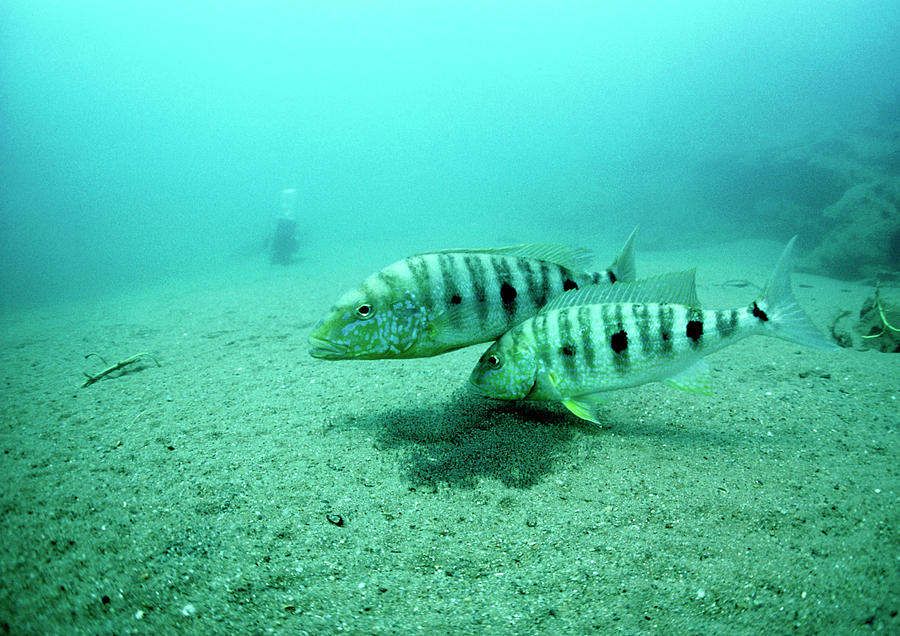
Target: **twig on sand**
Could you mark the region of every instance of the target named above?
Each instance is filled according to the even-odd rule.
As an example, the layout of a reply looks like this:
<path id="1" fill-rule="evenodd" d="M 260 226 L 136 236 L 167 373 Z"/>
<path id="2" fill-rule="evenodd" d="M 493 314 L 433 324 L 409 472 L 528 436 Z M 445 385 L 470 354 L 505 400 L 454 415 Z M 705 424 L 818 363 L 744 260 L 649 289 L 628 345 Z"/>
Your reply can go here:
<path id="1" fill-rule="evenodd" d="M 95 375 L 91 375 L 86 372 L 83 372 L 87 379 L 82 386 L 82 388 L 86 387 L 96 382 L 109 374 L 122 369 L 130 365 L 135 363 L 144 358 L 148 358 L 154 361 L 157 366 L 161 366 L 157 359 L 148 353 L 145 352 L 136 354 L 114 364 Z M 98 358 L 105 364 L 107 364 L 105 360 L 98 354 L 94 353 L 85 354 L 85 359 L 95 355 Z"/>

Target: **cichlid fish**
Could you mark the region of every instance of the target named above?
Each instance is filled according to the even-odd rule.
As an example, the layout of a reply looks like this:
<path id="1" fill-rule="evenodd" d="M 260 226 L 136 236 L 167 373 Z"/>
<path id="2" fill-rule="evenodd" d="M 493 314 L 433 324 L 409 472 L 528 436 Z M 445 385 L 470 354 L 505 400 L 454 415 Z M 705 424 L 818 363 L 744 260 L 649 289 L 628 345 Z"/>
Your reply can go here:
<path id="1" fill-rule="evenodd" d="M 618 285 L 605 289 L 590 286 L 552 300 L 541 312 L 508 331 L 485 352 L 471 374 L 470 382 L 481 394 L 495 399 L 560 401 L 579 418 L 598 423 L 596 412 L 602 392 L 664 380 L 681 389 L 704 393 L 710 393 L 709 369 L 702 356 L 750 335 L 769 335 L 818 349 L 836 349 L 816 328 L 794 298 L 790 281 L 791 253 L 796 236 L 787 245 L 762 296 L 748 306 L 730 310 L 701 310 L 692 288 L 676 291 L 663 300 L 659 292 L 647 293 L 640 283 Z"/>
<path id="2" fill-rule="evenodd" d="M 630 235 L 621 251 L 608 270 L 600 272 L 585 272 L 592 258 L 588 250 L 556 245 L 540 244 L 481 250 L 451 250 L 419 254 L 397 262 L 370 276 L 358 287 L 345 293 L 315 326 L 308 338 L 312 357 L 328 359 L 372 359 L 429 357 L 463 347 L 496 339 L 516 324 L 534 315 L 552 298 L 564 292 L 591 285 L 609 286 L 612 282 L 635 280 L 633 245 L 635 230 Z"/>

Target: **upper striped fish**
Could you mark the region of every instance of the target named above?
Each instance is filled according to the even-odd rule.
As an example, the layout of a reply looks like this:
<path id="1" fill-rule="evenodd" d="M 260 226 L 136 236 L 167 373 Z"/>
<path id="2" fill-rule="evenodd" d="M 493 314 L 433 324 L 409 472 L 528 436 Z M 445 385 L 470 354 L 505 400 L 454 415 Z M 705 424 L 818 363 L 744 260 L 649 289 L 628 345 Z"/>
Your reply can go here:
<path id="1" fill-rule="evenodd" d="M 329 359 L 371 359 L 428 357 L 470 345 L 494 340 L 516 324 L 534 315 L 551 299 L 564 292 L 587 286 L 635 280 L 633 246 L 634 230 L 610 268 L 600 272 L 585 271 L 593 257 L 588 250 L 557 245 L 539 244 L 480 250 L 459 249 L 419 254 L 399 261 L 368 277 L 360 286 L 345 293 L 315 326 L 309 338 L 310 353 L 313 357 Z"/>
<path id="2" fill-rule="evenodd" d="M 500 399 L 560 401 L 577 416 L 597 423 L 596 410 L 601 392 L 663 380 L 683 389 L 709 393 L 709 370 L 702 356 L 753 334 L 773 336 L 818 349 L 838 348 L 818 331 L 792 295 L 790 279 L 791 253 L 796 236 L 787 245 L 762 296 L 748 306 L 729 310 L 701 310 L 692 287 L 664 297 L 659 292 L 647 293 L 642 283 L 617 285 L 607 289 L 589 287 L 552 300 L 539 314 L 508 331 L 484 353 L 471 375 L 470 382 L 485 396 Z"/>

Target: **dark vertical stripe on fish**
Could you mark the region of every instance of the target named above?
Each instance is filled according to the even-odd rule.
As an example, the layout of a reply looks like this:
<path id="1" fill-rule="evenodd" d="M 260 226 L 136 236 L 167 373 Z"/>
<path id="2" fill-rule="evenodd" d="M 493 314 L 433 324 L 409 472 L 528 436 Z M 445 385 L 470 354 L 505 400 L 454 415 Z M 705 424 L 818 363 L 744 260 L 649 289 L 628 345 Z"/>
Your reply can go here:
<path id="1" fill-rule="evenodd" d="M 453 272 L 453 277 L 462 298 L 462 302 L 471 302 L 474 300 L 473 285 L 471 278 L 471 273 L 466 263 L 466 256 L 463 254 L 452 254 Z"/>
<path id="2" fill-rule="evenodd" d="M 581 335 L 581 353 L 585 370 L 588 374 L 593 371 L 595 364 L 595 352 L 592 326 L 591 305 L 578 306 L 576 321 L 578 331 Z"/>
<path id="3" fill-rule="evenodd" d="M 406 287 L 405 272 L 402 275 L 392 268 L 382 270 L 371 276 L 363 283 L 364 302 L 372 304 L 376 307 L 376 311 L 385 309 L 377 307 L 378 299 L 383 298 L 383 295 L 390 290 L 400 287 Z M 416 292 L 415 288 L 409 291 Z"/>
<path id="4" fill-rule="evenodd" d="M 577 377 L 577 349 L 580 344 L 575 342 L 573 331 L 572 319 L 572 314 L 578 310 L 574 308 L 565 308 L 552 313 L 558 314 L 558 326 L 560 346 L 560 354 L 562 358 L 563 366 L 568 377 L 573 379 Z"/>
<path id="5" fill-rule="evenodd" d="M 512 274 L 507 259 L 498 256 L 492 258 L 497 279 L 499 286 L 499 299 L 505 313 L 507 325 L 512 327 L 515 323 L 515 315 L 517 311 L 518 303 L 517 301 L 518 291 L 515 286 Z"/>
<path id="6" fill-rule="evenodd" d="M 552 265 L 547 265 L 548 284 L 549 294 L 548 292 L 547 302 L 560 294 L 564 291 L 564 274 L 563 269 L 559 266 L 550 264 Z"/>
<path id="7" fill-rule="evenodd" d="M 483 276 L 484 290 L 486 301 L 485 316 L 482 322 L 483 326 L 488 329 L 492 326 L 489 322 L 493 319 L 495 322 L 501 311 L 500 306 L 500 283 L 498 276 L 496 265 L 496 256 L 492 255 L 479 255 L 477 258 Z"/>
<path id="8" fill-rule="evenodd" d="M 716 323 L 716 328 L 720 337 L 724 339 L 732 335 L 736 330 L 738 322 L 738 312 L 734 310 L 727 311 L 723 310 L 721 311 L 717 311 L 715 315 Z"/>
<path id="9" fill-rule="evenodd" d="M 518 258 L 513 261 L 518 271 L 521 281 L 518 290 L 518 296 L 520 305 L 527 299 L 528 302 L 534 304 L 534 285 L 533 281 L 534 277 L 529 260 Z M 535 304 L 533 308 L 539 308 Z"/>
<path id="10" fill-rule="evenodd" d="M 659 305 L 658 315 L 659 327 L 659 350 L 661 355 L 670 357 L 673 353 L 673 346 L 674 310 L 671 306 L 665 305 Z"/>
<path id="11" fill-rule="evenodd" d="M 488 308 L 485 285 L 486 275 L 482 264 L 477 256 L 472 256 L 466 255 L 464 259 L 465 264 L 470 274 L 471 278 L 474 297 L 480 323 L 483 325 L 487 322 Z"/>
<path id="12" fill-rule="evenodd" d="M 515 329 L 513 329 L 508 332 L 503 337 L 510 337 L 510 345 L 507 351 L 515 352 L 519 352 L 523 351 L 522 344 L 527 337 L 527 332 L 529 325 L 525 324 Z M 512 363 L 514 360 L 508 360 L 507 364 Z"/>
<path id="13" fill-rule="evenodd" d="M 407 264 L 410 270 L 415 286 L 415 290 L 418 295 L 420 304 L 429 309 L 433 307 L 433 291 L 428 268 L 423 256 L 416 256 L 408 259 Z"/>
<path id="14" fill-rule="evenodd" d="M 377 288 L 379 284 L 383 286 L 388 284 L 388 279 L 383 271 L 379 271 L 373 276 L 368 278 L 363 282 L 362 287 L 363 296 L 366 302 L 370 302 L 376 298 L 378 293 Z"/>
<path id="15" fill-rule="evenodd" d="M 608 353 L 613 366 L 616 370 L 621 371 L 617 358 L 617 354 L 612 350 L 611 345 L 612 335 L 618 331 L 614 319 L 614 306 L 605 303 L 600 305 L 601 320 L 603 327 L 603 338 L 597 341 L 603 343 L 603 347 Z"/>
<path id="16" fill-rule="evenodd" d="M 540 297 L 540 289 L 542 285 L 540 265 L 538 261 L 530 259 L 525 261 L 525 265 L 528 269 L 529 296 L 537 309 L 539 309 L 543 306 Z"/>
<path id="17" fill-rule="evenodd" d="M 555 352 L 553 348 L 547 344 L 550 342 L 548 333 L 547 316 L 546 312 L 536 315 L 534 322 L 534 335 L 535 341 L 542 344 L 538 348 L 545 369 L 554 369 L 554 358 Z"/>
<path id="18" fill-rule="evenodd" d="M 538 261 L 539 277 L 539 285 L 536 296 L 536 301 L 539 307 L 543 307 L 551 297 L 551 291 L 550 287 L 551 281 L 551 274 L 549 265 L 543 261 Z"/>
<path id="19" fill-rule="evenodd" d="M 438 264 L 443 282 L 444 293 L 443 294 L 444 307 L 439 308 L 438 311 L 444 311 L 450 307 L 461 303 L 462 299 L 458 282 L 456 278 L 453 258 L 450 254 L 444 253 L 438 253 Z"/>
<path id="20" fill-rule="evenodd" d="M 639 303 L 632 305 L 632 312 L 638 331 L 641 352 L 645 358 L 650 356 L 656 348 L 651 326 L 650 311 L 648 305 Z"/>

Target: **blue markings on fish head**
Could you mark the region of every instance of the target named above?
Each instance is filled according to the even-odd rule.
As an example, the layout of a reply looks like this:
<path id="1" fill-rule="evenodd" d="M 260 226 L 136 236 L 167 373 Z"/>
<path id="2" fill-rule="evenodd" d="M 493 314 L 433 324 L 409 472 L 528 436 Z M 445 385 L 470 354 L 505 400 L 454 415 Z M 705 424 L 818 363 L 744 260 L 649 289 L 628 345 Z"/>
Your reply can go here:
<path id="1" fill-rule="evenodd" d="M 373 291 L 370 286 L 364 285 L 348 292 L 338 300 L 327 315 L 316 324 L 309 337 L 310 353 L 313 357 L 328 359 L 378 359 L 412 357 L 412 350 L 425 331 L 425 316 L 410 293 L 403 289 L 387 287 Z"/>
<path id="2" fill-rule="evenodd" d="M 514 339 L 509 332 L 492 345 L 482 356 L 470 375 L 470 384 L 485 397 L 508 400 L 527 399 L 535 384 L 538 366 L 534 348 L 521 340 Z"/>

